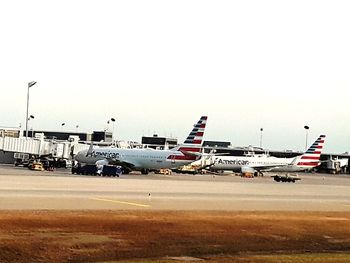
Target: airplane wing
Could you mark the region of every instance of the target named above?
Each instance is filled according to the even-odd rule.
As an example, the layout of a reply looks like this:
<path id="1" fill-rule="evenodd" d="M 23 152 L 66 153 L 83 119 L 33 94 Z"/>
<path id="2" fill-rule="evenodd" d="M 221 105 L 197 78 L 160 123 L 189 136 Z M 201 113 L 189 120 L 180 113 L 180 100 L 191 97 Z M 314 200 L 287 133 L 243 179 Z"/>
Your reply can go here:
<path id="1" fill-rule="evenodd" d="M 135 166 L 135 165 L 129 162 L 123 161 L 121 161 L 117 159 L 112 158 L 108 158 L 108 160 L 107 158 L 108 164 L 122 166 L 124 168 L 128 168 L 126 169 L 132 170 Z"/>
<path id="2" fill-rule="evenodd" d="M 201 157 L 202 155 L 202 153 L 196 152 L 191 152 L 187 151 L 181 150 L 179 151 L 182 152 L 184 155 L 191 156 Z"/>
<path id="3" fill-rule="evenodd" d="M 134 170 L 132 169 L 136 166 L 134 164 L 126 162 L 122 162 L 118 161 L 113 164 L 121 166 L 124 168 L 126 168 L 130 170 Z"/>
<path id="4" fill-rule="evenodd" d="M 262 166 L 264 165 L 260 166 L 255 166 L 252 168 L 258 171 L 265 171 L 267 172 L 273 169 L 283 167 L 289 166 L 291 164 L 284 164 L 286 165 L 281 164 L 279 165 L 271 165 L 267 166 L 269 165 Z"/>
<path id="5" fill-rule="evenodd" d="M 95 165 L 99 166 L 100 165 L 115 165 L 120 166 L 126 171 L 130 171 L 134 170 L 135 165 L 131 163 L 125 161 L 121 161 L 116 159 L 111 158 L 107 158 L 105 159 L 104 159 L 96 161 Z"/>
<path id="6" fill-rule="evenodd" d="M 185 155 L 189 156 L 206 157 L 208 158 L 216 156 L 220 156 L 229 155 L 229 153 L 222 153 L 216 154 L 212 152 L 208 153 L 194 152 L 187 151 L 183 150 L 180 149 L 179 151 L 183 153 Z"/>

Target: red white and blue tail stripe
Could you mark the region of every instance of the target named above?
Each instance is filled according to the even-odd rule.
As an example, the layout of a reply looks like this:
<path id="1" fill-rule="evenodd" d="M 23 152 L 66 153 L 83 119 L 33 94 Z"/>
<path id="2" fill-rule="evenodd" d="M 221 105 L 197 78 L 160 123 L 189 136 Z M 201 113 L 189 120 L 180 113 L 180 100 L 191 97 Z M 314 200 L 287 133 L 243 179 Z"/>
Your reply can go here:
<path id="1" fill-rule="evenodd" d="M 184 142 L 184 144 L 190 144 L 201 145 L 202 143 L 203 138 L 206 125 L 207 117 L 208 116 L 202 116 L 195 126 L 194 127 L 191 132 L 187 138 Z"/>
<path id="2" fill-rule="evenodd" d="M 171 150 L 175 151 L 179 151 L 183 153 L 183 155 L 182 156 L 176 155 L 172 155 L 168 157 L 168 159 L 177 160 L 190 160 L 195 161 L 199 156 L 199 154 L 198 154 L 201 150 L 202 143 L 207 120 L 207 116 L 202 116 L 195 126 L 194 127 L 191 132 L 186 139 L 183 144 L 179 146 L 174 149 Z"/>
<path id="3" fill-rule="evenodd" d="M 317 166 L 320 165 L 320 158 L 324 145 L 326 135 L 320 135 L 319 137 L 311 146 L 299 159 L 297 163 L 297 166 L 307 168 L 312 168 Z"/>

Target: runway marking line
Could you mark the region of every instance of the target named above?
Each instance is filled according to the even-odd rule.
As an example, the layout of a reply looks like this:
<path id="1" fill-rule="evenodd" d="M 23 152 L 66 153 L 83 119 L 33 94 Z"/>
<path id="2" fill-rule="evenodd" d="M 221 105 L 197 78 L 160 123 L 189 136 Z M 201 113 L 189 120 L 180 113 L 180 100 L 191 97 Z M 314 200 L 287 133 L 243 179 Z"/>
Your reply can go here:
<path id="1" fill-rule="evenodd" d="M 142 207 L 152 207 L 149 205 L 144 204 L 129 202 L 121 201 L 108 199 L 98 198 L 90 198 L 93 200 L 102 201 L 115 203 L 119 204 L 123 204 L 135 206 Z"/>

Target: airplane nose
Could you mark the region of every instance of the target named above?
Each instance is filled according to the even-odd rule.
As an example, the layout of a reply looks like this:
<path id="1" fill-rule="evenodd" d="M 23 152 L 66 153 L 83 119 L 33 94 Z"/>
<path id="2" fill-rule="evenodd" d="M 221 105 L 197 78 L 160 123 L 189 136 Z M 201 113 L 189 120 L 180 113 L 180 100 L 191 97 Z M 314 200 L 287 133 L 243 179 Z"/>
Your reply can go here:
<path id="1" fill-rule="evenodd" d="M 86 156 L 86 152 L 88 151 L 82 151 L 78 152 L 75 156 L 74 159 L 79 162 L 82 162 L 83 158 Z"/>
<path id="2" fill-rule="evenodd" d="M 80 153 L 79 153 L 75 155 L 74 158 L 76 161 L 80 162 Z"/>

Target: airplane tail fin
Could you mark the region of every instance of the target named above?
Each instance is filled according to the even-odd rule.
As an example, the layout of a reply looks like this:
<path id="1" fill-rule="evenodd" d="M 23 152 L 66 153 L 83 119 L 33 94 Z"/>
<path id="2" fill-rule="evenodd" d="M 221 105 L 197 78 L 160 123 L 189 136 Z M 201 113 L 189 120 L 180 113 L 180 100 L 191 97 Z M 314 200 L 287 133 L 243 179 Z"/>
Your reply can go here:
<path id="1" fill-rule="evenodd" d="M 91 141 L 89 148 L 86 153 L 86 157 L 90 156 L 92 154 L 93 150 L 93 142 Z"/>
<path id="2" fill-rule="evenodd" d="M 319 165 L 320 165 L 320 156 L 322 152 L 325 140 L 326 135 L 320 135 L 318 138 L 309 148 L 303 155 L 297 157 L 295 161 L 295 164 L 299 167 L 301 167 L 307 169 L 315 167 Z"/>
<path id="3" fill-rule="evenodd" d="M 194 127 L 186 139 L 183 144 L 180 145 L 173 149 L 171 150 L 175 150 L 183 152 L 186 155 L 190 154 L 197 155 L 199 156 L 200 154 L 205 129 L 207 120 L 207 116 L 202 116 L 195 126 Z"/>

